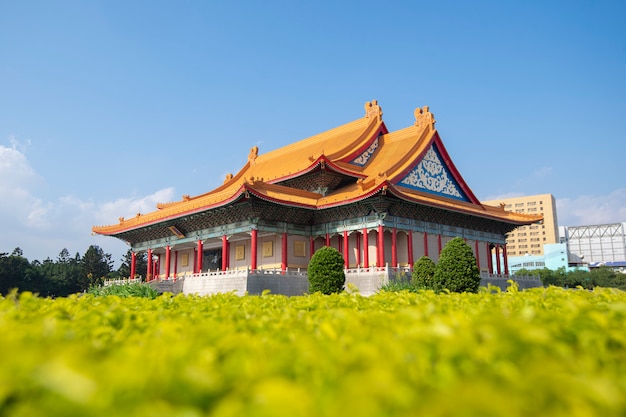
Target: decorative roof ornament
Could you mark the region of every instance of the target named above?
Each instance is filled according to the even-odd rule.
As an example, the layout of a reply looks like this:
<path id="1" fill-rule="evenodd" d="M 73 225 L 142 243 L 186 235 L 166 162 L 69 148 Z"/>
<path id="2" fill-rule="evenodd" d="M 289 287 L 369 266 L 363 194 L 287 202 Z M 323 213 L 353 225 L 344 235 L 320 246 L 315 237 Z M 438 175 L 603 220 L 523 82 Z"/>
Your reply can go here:
<path id="1" fill-rule="evenodd" d="M 250 150 L 250 152 L 248 156 L 248 162 L 251 164 L 249 165 L 254 165 L 255 163 L 255 161 L 258 156 L 258 148 L 257 146 L 253 146 Z"/>
<path id="2" fill-rule="evenodd" d="M 378 121 L 381 121 L 383 113 L 381 107 L 378 105 L 377 100 L 373 100 L 370 102 L 366 102 L 364 108 L 365 106 L 365 117 L 367 118 L 371 118 L 378 117 Z"/>
<path id="3" fill-rule="evenodd" d="M 414 113 L 416 121 L 415 122 L 415 126 L 420 127 L 428 126 L 430 130 L 434 130 L 434 126 L 436 122 L 433 114 L 429 110 L 429 106 L 425 106 L 422 108 L 416 108 Z"/>
<path id="4" fill-rule="evenodd" d="M 225 184 L 232 180 L 233 176 L 233 174 L 231 173 L 227 173 L 225 178 L 224 183 Z"/>

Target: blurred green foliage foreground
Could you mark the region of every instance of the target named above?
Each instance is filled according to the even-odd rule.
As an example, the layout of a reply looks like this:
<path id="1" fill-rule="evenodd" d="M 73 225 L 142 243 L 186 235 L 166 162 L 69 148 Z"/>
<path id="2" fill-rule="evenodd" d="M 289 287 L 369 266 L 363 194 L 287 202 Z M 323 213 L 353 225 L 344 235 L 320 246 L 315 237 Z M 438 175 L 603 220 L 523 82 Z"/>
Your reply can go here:
<path id="1" fill-rule="evenodd" d="M 365 416 L 622 416 L 626 414 L 626 293 L 613 289 L 569 290 L 551 287 L 518 292 L 513 288 L 506 293 L 487 289 L 475 294 L 385 292 L 366 298 L 357 294 L 311 295 L 298 297 L 217 295 L 208 297 L 162 295 L 154 298 L 85 295 L 54 299 L 40 298 L 27 292 L 0 297 L 0 415 L 21 416 Z"/>

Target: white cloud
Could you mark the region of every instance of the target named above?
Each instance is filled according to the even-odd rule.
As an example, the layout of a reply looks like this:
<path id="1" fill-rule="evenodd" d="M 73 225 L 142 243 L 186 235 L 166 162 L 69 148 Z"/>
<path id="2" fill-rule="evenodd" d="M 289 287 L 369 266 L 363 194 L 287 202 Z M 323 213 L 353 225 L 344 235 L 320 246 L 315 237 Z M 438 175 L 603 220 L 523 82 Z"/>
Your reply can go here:
<path id="1" fill-rule="evenodd" d="M 156 203 L 173 201 L 174 189 L 170 187 L 155 192 L 146 196 L 122 198 L 107 202 L 85 201 L 73 195 L 61 197 L 53 201 L 44 201 L 36 195 L 36 187 L 45 183 L 30 165 L 26 156 L 20 149 L 24 149 L 12 137 L 10 147 L 0 145 L 0 229 L 0 252 L 10 252 L 19 246 L 29 260 L 43 260 L 49 257 L 55 259 L 62 249 L 67 248 L 72 255 L 77 252 L 82 255 L 91 244 L 99 245 L 104 251 L 113 255 L 113 260 L 117 263 L 128 247 L 116 238 L 90 235 L 92 226 L 96 225 L 117 224 L 119 216 L 132 217 L 138 212 L 145 213 L 155 210 Z"/>
<path id="2" fill-rule="evenodd" d="M 589 225 L 622 222 L 626 222 L 626 188 L 622 188 L 612 192 L 607 195 L 583 195 L 573 198 L 561 198 L 556 200 L 558 223 L 561 226 L 568 226 Z"/>

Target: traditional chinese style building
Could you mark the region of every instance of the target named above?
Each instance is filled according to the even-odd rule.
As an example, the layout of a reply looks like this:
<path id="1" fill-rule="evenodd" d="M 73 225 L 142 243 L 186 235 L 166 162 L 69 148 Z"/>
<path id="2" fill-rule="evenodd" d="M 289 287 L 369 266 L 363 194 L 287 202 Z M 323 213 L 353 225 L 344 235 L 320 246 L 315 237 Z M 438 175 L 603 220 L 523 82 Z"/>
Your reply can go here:
<path id="1" fill-rule="evenodd" d="M 145 251 L 153 261 L 148 263 L 148 279 L 191 281 L 204 278 L 203 289 L 184 284 L 196 292 L 212 292 L 235 289 L 245 292 L 252 289 L 247 279 L 278 270 L 282 281 L 292 279 L 289 271 L 303 274 L 313 253 L 322 246 L 333 246 L 343 254 L 346 268 L 360 276 L 380 277 L 390 266 L 394 268 L 410 266 L 424 254 L 437 262 L 441 250 L 448 240 L 460 235 L 473 248 L 479 268 L 485 273 L 509 274 L 505 255 L 503 264 L 492 265 L 492 249 L 506 253 L 505 234 L 521 225 L 528 225 L 541 220 L 543 216 L 508 212 L 503 208 L 481 204 L 454 165 L 436 129 L 433 115 L 427 107 L 415 109 L 415 122 L 406 128 L 389 133 L 382 118 L 383 113 L 376 101 L 365 103 L 365 113 L 362 118 L 265 154 L 254 147 L 250 150 L 248 161 L 236 175 L 227 175 L 223 185 L 208 193 L 192 197 L 185 195 L 181 201 L 158 204 L 155 211 L 128 219 L 120 218 L 119 224 L 93 227 L 94 233 L 116 237 L 129 243 L 134 254 Z M 355 280 L 356 285 L 364 286 L 363 281 Z M 133 262 L 131 276 L 136 275 Z M 211 280 L 221 283 L 212 287 Z"/>

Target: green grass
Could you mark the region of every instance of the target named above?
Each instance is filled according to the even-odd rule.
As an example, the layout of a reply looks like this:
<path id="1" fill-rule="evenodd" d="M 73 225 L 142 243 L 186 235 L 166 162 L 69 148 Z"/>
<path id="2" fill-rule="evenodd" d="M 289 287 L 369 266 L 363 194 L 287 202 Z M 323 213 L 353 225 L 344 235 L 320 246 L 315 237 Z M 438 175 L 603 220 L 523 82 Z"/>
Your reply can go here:
<path id="1" fill-rule="evenodd" d="M 54 299 L 39 298 L 28 293 L 0 298 L 0 415 L 31 416 L 407 416 L 624 416 L 626 407 L 626 293 L 616 290 L 575 291 L 553 288 L 438 295 L 431 292 L 383 292 L 371 297 L 347 294 L 288 297 L 273 295 L 239 297 L 231 294 L 206 297 L 165 295 L 154 298 L 85 295 Z"/>

